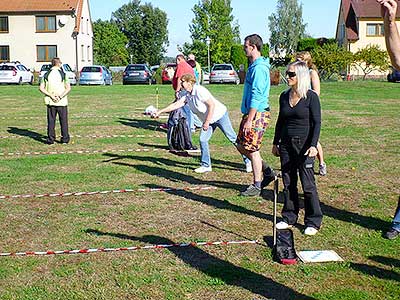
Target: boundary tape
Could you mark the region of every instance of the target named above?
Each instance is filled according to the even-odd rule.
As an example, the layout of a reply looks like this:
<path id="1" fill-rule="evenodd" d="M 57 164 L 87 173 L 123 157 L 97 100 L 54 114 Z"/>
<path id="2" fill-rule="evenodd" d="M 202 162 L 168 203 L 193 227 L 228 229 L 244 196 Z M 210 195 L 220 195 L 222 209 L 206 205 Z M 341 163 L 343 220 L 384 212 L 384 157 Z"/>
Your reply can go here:
<path id="1" fill-rule="evenodd" d="M 71 138 L 89 138 L 93 139 L 100 138 L 161 138 L 166 136 L 160 135 L 112 135 L 108 134 L 110 135 L 70 135 Z M 10 135 L 8 136 L 0 136 L 0 139 L 12 139 L 27 138 L 27 136 L 15 135 Z"/>
<path id="2" fill-rule="evenodd" d="M 72 119 L 81 119 L 100 118 L 129 118 L 144 117 L 148 117 L 150 116 L 144 113 L 137 113 L 139 114 L 129 115 L 76 115 L 70 116 L 67 118 Z M 0 120 L 30 120 L 45 119 L 45 115 L 44 117 L 34 116 L 30 116 L 32 117 L 0 117 Z M 168 116 L 164 115 L 159 117 L 161 118 L 168 118 Z"/>
<path id="3" fill-rule="evenodd" d="M 207 242 L 193 242 L 185 243 L 163 244 L 140 246 L 125 247 L 113 248 L 93 248 L 70 250 L 59 250 L 55 251 L 51 250 L 43 251 L 36 251 L 14 252 L 8 252 L 0 253 L 0 256 L 4 257 L 9 256 L 43 256 L 50 255 L 73 254 L 89 254 L 99 252 L 114 252 L 131 251 L 140 250 L 163 249 L 175 247 L 189 247 L 208 246 L 212 246 L 219 245 L 223 246 L 235 244 L 237 245 L 250 244 L 257 244 L 259 243 L 256 239 L 251 241 L 229 241 Z"/>
<path id="4" fill-rule="evenodd" d="M 216 190 L 218 187 L 206 186 L 194 186 L 196 187 L 172 188 L 148 188 L 130 189 L 108 190 L 104 191 L 82 192 L 67 192 L 55 193 L 33 194 L 29 194 L 7 195 L 0 195 L 0 199 L 7 199 L 28 198 L 34 198 L 55 197 L 78 196 L 91 195 L 104 194 L 121 193 L 140 192 L 144 192 L 148 193 L 153 192 L 181 191 L 205 190 Z"/>

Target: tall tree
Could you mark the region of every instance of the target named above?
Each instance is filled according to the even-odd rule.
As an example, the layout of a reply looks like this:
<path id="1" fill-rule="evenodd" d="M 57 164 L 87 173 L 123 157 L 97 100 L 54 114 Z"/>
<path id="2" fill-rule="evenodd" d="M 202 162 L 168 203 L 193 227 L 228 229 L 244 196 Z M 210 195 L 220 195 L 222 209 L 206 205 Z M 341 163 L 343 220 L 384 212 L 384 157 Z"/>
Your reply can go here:
<path id="1" fill-rule="evenodd" d="M 269 16 L 269 28 L 271 33 L 270 40 L 270 47 L 277 53 L 293 54 L 296 50 L 298 41 L 306 35 L 305 33 L 306 25 L 303 21 L 302 16 L 302 5 L 298 3 L 298 0 L 278 0 L 276 12 Z"/>
<path id="2" fill-rule="evenodd" d="M 387 52 L 383 50 L 377 45 L 367 45 L 366 47 L 361 49 L 354 54 L 354 65 L 360 68 L 364 72 L 363 80 L 367 79 L 366 78 L 371 72 L 376 71 L 385 72 L 389 67 L 389 58 Z"/>
<path id="3" fill-rule="evenodd" d="M 93 23 L 94 38 L 93 39 L 93 47 L 94 63 L 109 66 L 119 66 L 127 64 L 129 55 L 127 50 L 126 45 L 128 41 L 127 37 L 120 31 L 116 24 L 112 23 L 109 21 L 103 21 L 99 19 Z"/>
<path id="4" fill-rule="evenodd" d="M 147 3 L 143 5 L 141 4 L 140 0 L 133 0 L 119 8 L 117 11 L 113 12 L 111 20 L 116 23 L 120 30 L 125 34 L 128 39 L 128 49 L 129 53 L 132 57 L 133 62 L 140 63 L 158 64 L 166 52 L 166 48 L 168 45 L 168 30 L 167 32 L 168 21 L 166 13 L 158 8 L 154 8 L 151 4 Z"/>
<path id="5" fill-rule="evenodd" d="M 185 43 L 183 47 L 183 52 L 186 53 L 192 52 L 196 55 L 196 59 L 202 64 L 206 66 L 208 58 L 208 49 L 206 41 L 208 36 L 210 40 L 210 51 L 211 63 L 219 63 L 230 62 L 231 48 L 234 44 L 240 43 L 239 26 L 232 13 L 231 0 L 203 0 L 194 6 L 192 10 L 195 16 L 192 22 L 189 26 L 189 30 L 191 34 L 192 44 Z"/>

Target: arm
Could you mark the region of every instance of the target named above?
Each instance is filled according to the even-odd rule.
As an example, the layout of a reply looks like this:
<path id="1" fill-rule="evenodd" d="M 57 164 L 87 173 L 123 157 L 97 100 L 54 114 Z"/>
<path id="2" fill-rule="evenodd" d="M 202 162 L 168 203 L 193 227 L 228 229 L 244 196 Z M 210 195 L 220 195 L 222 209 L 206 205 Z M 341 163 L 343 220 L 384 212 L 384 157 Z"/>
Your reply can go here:
<path id="1" fill-rule="evenodd" d="M 314 90 L 317 94 L 319 97 L 320 93 L 320 79 L 317 71 L 313 70 L 312 69 L 310 78 L 311 80 L 311 84 L 312 90 Z"/>
<path id="2" fill-rule="evenodd" d="M 204 123 L 202 129 L 205 131 L 207 131 L 209 127 L 210 123 L 212 120 L 214 114 L 215 104 L 213 100 L 212 99 L 208 99 L 208 100 L 204 102 L 207 107 L 207 115 Z"/>
<path id="3" fill-rule="evenodd" d="M 65 88 L 64 92 L 60 95 L 59 96 L 60 101 L 63 97 L 64 97 L 71 91 L 71 87 L 69 82 L 65 82 Z"/>
<path id="4" fill-rule="evenodd" d="M 186 97 L 182 97 L 182 98 L 172 103 L 166 107 L 157 111 L 152 114 L 152 118 L 158 118 L 160 114 L 165 113 L 167 113 L 175 110 L 184 106 L 185 105 Z"/>
<path id="5" fill-rule="evenodd" d="M 45 83 L 43 79 L 39 87 L 40 92 L 41 92 L 45 95 L 51 98 L 53 102 L 58 102 L 58 100 L 56 96 L 47 91 L 45 87 Z"/>
<path id="6" fill-rule="evenodd" d="M 396 23 L 397 0 L 377 0 L 377 2 L 381 4 L 381 9 L 382 17 L 384 18 L 384 22 L 385 38 L 387 48 L 392 64 L 396 69 L 400 69 L 400 35 Z"/>
<path id="7" fill-rule="evenodd" d="M 319 98 L 317 94 L 312 92 L 310 92 L 311 94 L 307 96 L 310 97 L 310 116 L 312 125 L 311 130 L 312 128 L 311 135 L 311 143 L 310 148 L 306 151 L 305 155 L 307 155 L 311 157 L 315 157 L 318 154 L 317 145 L 319 138 L 321 126 L 321 111 Z"/>

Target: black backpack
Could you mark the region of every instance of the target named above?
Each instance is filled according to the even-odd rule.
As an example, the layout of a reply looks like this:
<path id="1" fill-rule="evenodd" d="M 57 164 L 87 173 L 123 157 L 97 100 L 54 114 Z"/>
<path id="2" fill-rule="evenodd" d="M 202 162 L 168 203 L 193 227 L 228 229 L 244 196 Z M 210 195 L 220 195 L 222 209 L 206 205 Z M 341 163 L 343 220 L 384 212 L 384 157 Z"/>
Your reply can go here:
<path id="1" fill-rule="evenodd" d="M 191 137 L 187 123 L 186 115 L 182 108 L 180 108 L 171 112 L 169 116 L 168 123 L 168 130 L 167 135 L 168 143 L 170 150 L 179 151 L 190 150 L 195 149 L 191 141 Z"/>
<path id="2" fill-rule="evenodd" d="M 64 81 L 65 81 L 66 74 L 65 73 L 63 69 L 61 68 L 58 69 L 58 70 L 60 74 L 61 78 L 62 83 Z M 50 70 L 45 73 L 44 77 L 43 77 L 45 82 L 49 81 L 48 80 L 49 75 L 52 70 L 51 68 Z"/>
<path id="3" fill-rule="evenodd" d="M 285 265 L 290 264 L 297 264 L 297 256 L 294 245 L 294 239 L 292 230 L 288 229 L 276 229 L 276 244 L 273 249 L 273 258 L 275 261 Z"/>

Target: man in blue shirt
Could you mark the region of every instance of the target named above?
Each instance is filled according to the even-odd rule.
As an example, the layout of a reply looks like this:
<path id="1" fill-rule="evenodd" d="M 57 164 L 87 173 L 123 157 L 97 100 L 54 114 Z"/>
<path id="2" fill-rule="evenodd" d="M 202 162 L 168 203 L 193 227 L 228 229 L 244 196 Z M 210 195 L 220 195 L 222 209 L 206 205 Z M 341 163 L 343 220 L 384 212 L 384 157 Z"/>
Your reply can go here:
<path id="1" fill-rule="evenodd" d="M 262 160 L 260 152 L 261 144 L 263 135 L 270 121 L 269 95 L 270 87 L 270 68 L 269 59 L 262 56 L 261 51 L 263 44 L 261 37 L 256 34 L 246 36 L 244 44 L 244 51 L 250 63 L 245 80 L 244 91 L 242 100 L 241 111 L 243 115 L 237 139 L 237 147 L 240 152 L 251 160 L 253 171 L 253 184 L 249 185 L 245 191 L 241 192 L 241 196 L 257 196 L 261 194 L 261 190 L 276 178 L 274 171 Z"/>

